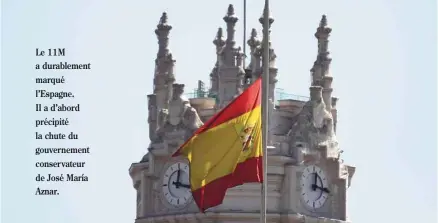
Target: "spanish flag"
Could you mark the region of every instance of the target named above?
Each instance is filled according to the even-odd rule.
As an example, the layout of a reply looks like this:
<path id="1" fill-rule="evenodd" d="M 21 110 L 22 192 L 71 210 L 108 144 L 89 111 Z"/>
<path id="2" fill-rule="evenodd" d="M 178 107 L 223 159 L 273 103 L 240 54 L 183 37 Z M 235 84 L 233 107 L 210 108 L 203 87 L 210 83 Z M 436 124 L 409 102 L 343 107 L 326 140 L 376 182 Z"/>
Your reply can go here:
<path id="1" fill-rule="evenodd" d="M 190 167 L 190 181 L 193 198 L 202 212 L 211 207 L 219 205 L 223 202 L 227 189 L 246 183 L 263 181 L 262 162 L 261 117 L 261 80 L 260 78 L 226 107 L 214 116 L 195 132 L 193 136 L 178 149 L 172 156 L 182 155 L 188 158 Z"/>

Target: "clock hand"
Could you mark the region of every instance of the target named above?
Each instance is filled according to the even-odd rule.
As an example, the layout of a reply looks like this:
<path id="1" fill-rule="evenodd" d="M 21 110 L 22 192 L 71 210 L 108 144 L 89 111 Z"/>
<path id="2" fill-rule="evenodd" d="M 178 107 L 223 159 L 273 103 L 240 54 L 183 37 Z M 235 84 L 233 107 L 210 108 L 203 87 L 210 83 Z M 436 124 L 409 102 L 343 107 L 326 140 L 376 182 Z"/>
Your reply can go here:
<path id="1" fill-rule="evenodd" d="M 324 187 L 323 189 L 322 187 L 322 191 L 326 193 L 330 193 L 331 192 L 327 189 L 329 188 Z"/>
<path id="2" fill-rule="evenodd" d="M 177 173 L 177 179 L 176 180 L 177 184 L 173 184 L 177 187 L 175 188 L 179 188 L 180 184 L 179 185 L 180 181 L 180 171 L 178 168 Z"/>
<path id="3" fill-rule="evenodd" d="M 314 184 L 312 184 L 312 190 L 315 191 L 318 186 L 317 185 L 318 174 L 315 172 L 314 175 Z"/>
<path id="4" fill-rule="evenodd" d="M 182 184 L 180 182 L 179 186 L 189 189 L 191 189 L 190 185 Z"/>
<path id="5" fill-rule="evenodd" d="M 313 186 L 316 188 L 314 189 L 319 189 L 324 192 L 326 193 L 330 193 L 329 189 L 325 187 L 322 187 L 315 185 L 312 185 L 313 188 Z"/>
<path id="6" fill-rule="evenodd" d="M 190 189 L 191 188 L 190 185 L 179 183 L 181 182 L 174 182 L 176 181 L 172 182 L 173 183 L 171 184 L 176 186 L 176 188 L 182 187 Z"/>

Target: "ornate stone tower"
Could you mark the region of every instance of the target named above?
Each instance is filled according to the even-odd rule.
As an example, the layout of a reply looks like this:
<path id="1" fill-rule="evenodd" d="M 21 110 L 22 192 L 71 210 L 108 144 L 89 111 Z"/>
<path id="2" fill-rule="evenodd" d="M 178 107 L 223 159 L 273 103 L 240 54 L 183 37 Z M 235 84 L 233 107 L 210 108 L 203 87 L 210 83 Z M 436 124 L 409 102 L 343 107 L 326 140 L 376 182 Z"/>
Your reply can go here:
<path id="1" fill-rule="evenodd" d="M 214 41 L 217 48 L 223 45 L 217 53 L 218 53 L 218 90 L 219 108 L 225 107 L 228 103 L 232 101 L 236 96 L 240 94 L 243 89 L 243 82 L 245 73 L 242 64 L 243 58 L 243 54 L 240 47 L 236 47 L 235 34 L 235 27 L 238 19 L 235 15 L 234 9 L 233 5 L 230 4 L 228 8 L 226 16 L 222 19 L 225 21 L 227 28 L 227 37 L 224 45 L 218 32 L 218 38 Z"/>
<path id="2" fill-rule="evenodd" d="M 169 49 L 169 33 L 172 28 L 172 26 L 167 23 L 168 18 L 165 12 L 162 15 L 155 31 L 156 35 L 157 35 L 159 48 L 155 62 L 154 87 L 154 93 L 156 96 L 156 101 L 157 109 L 162 109 L 167 108 L 171 96 L 172 90 L 172 86 L 175 81 L 173 70 L 175 62 Z"/>
<path id="3" fill-rule="evenodd" d="M 151 143 L 146 154 L 140 162 L 131 164 L 130 172 L 137 195 L 137 210 L 136 223 L 155 222 L 259 222 L 260 214 L 260 184 L 246 184 L 229 190 L 222 205 L 210 209 L 204 214 L 200 213 L 193 201 L 188 187 L 189 179 L 189 167 L 186 160 L 180 157 L 172 158 L 171 154 L 208 119 L 226 105 L 255 79 L 260 76 L 262 69 L 261 48 L 256 29 L 252 30 L 248 43 L 251 51 L 250 63 L 244 72 L 242 65 L 243 56 L 239 48 L 235 46 L 234 31 L 237 19 L 234 14 L 234 9 L 231 4 L 224 19 L 227 25 L 227 39 L 223 40 L 223 30 L 219 27 L 214 43 L 217 55 L 217 60 L 210 75 L 211 87 L 206 95 L 188 99 L 184 97 L 184 85 L 175 83 L 173 69 L 174 61 L 167 47 L 171 28 L 167 23 L 167 16 L 164 12 L 156 31 L 159 41 L 159 49 L 154 80 L 154 94 L 148 95 L 150 135 Z M 328 40 L 331 30 L 327 25 L 327 18 L 323 15 L 315 36 L 318 41 L 318 49 L 317 58 L 311 70 L 312 79 L 309 89 L 309 98 L 302 99 L 292 98 L 286 99 L 274 97 L 278 71 L 275 65 L 275 53 L 270 43 L 270 85 L 272 90 L 268 96 L 272 100 L 268 158 L 268 222 L 312 223 L 321 222 L 347 222 L 347 189 L 350 185 L 355 168 L 345 164 L 340 157 L 341 152 L 336 136 L 337 111 L 336 106 L 337 99 L 332 96 L 332 78 L 329 67 L 331 62 L 328 49 Z M 175 179 L 179 176 L 181 185 L 176 184 Z M 271 24 L 275 21 L 270 17 Z"/>

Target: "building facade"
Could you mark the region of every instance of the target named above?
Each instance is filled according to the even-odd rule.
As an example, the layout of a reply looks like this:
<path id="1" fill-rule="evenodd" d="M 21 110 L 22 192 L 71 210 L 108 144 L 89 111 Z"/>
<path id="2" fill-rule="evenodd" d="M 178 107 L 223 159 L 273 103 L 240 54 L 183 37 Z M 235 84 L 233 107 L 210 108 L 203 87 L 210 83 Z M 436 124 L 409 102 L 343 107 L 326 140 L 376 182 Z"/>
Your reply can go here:
<path id="1" fill-rule="evenodd" d="M 222 28 L 218 29 L 216 37 L 213 42 L 218 56 L 210 75 L 210 88 L 205 91 L 203 82 L 199 82 L 199 91 L 189 98 L 184 92 L 184 84 L 177 83 L 173 68 L 175 61 L 168 47 L 169 36 L 172 26 L 168 24 L 167 14 L 163 13 L 155 31 L 158 38 L 159 47 L 155 63 L 154 92 L 148 96 L 148 116 L 150 144 L 147 154 L 138 162 L 132 164 L 129 171 L 137 194 L 137 210 L 136 223 L 157 222 L 260 222 L 261 187 L 258 183 L 245 184 L 228 190 L 223 204 L 200 213 L 190 194 L 189 188 L 177 187 L 171 183 L 175 176 L 174 168 L 178 165 L 185 170 L 179 175 L 188 183 L 188 168 L 187 161 L 181 157 L 172 158 L 171 154 L 207 120 L 229 103 L 262 74 L 262 40 L 258 38 L 257 32 L 254 28 L 247 43 L 250 50 L 250 61 L 247 67 L 243 67 L 244 54 L 236 44 L 235 37 L 235 26 L 238 20 L 234 12 L 234 7 L 230 4 L 223 20 L 226 24 L 226 38 Z M 269 222 L 315 223 L 320 222 L 347 222 L 347 191 L 355 171 L 354 167 L 345 164 L 340 157 L 342 152 L 336 138 L 337 111 L 336 106 L 337 98 L 332 96 L 332 85 L 333 78 L 330 73 L 331 58 L 328 49 L 328 38 L 332 30 L 327 25 L 327 18 L 323 15 L 315 34 L 318 44 L 317 57 L 311 70 L 312 79 L 309 89 L 309 98 L 276 98 L 277 94 L 275 90 L 278 70 L 275 64 L 276 57 L 275 50 L 270 46 L 270 88 L 269 97 L 271 102 L 268 144 L 268 188 L 267 217 Z M 270 17 L 270 25 L 275 21 Z"/>

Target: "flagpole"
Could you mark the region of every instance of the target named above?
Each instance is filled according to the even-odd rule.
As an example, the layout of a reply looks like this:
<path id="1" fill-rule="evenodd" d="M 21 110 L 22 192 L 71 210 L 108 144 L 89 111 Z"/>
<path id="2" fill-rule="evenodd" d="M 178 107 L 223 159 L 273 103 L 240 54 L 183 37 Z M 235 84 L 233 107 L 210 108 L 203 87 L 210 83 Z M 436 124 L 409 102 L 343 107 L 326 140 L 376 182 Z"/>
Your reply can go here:
<path id="1" fill-rule="evenodd" d="M 263 65 L 262 82 L 262 102 L 261 106 L 262 110 L 262 136 L 263 158 L 263 182 L 262 186 L 261 207 L 261 223 L 266 223 L 267 203 L 267 192 L 268 180 L 267 171 L 268 167 L 267 163 L 268 153 L 267 155 L 268 140 L 269 108 L 269 96 L 268 98 L 269 90 L 269 64 L 270 60 L 269 55 L 269 0 L 265 0 L 264 10 L 263 15 L 264 20 L 263 25 L 263 44 L 262 46 L 263 50 L 263 54 L 262 58 L 263 60 L 262 67 Z"/>

